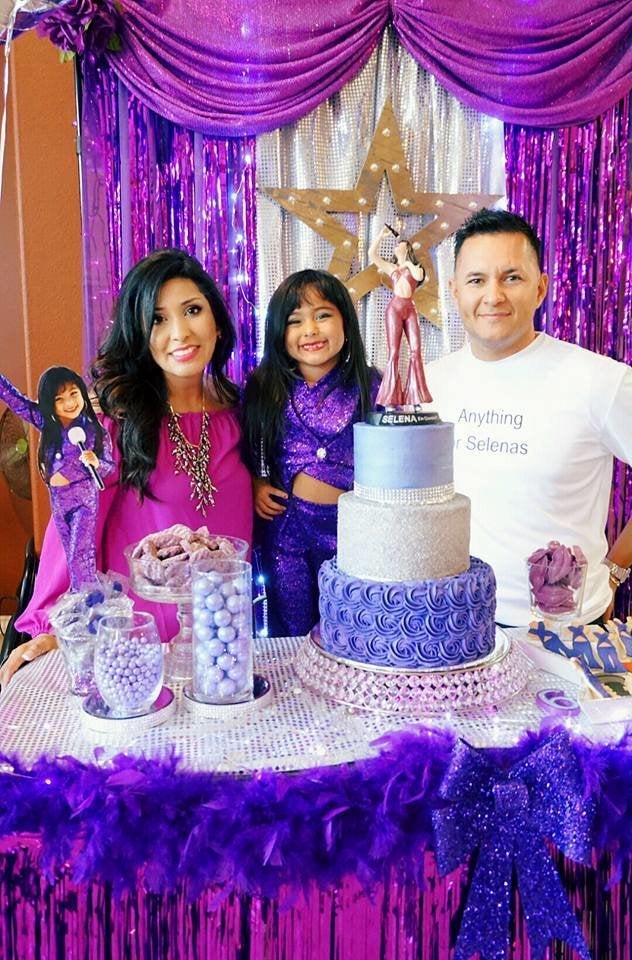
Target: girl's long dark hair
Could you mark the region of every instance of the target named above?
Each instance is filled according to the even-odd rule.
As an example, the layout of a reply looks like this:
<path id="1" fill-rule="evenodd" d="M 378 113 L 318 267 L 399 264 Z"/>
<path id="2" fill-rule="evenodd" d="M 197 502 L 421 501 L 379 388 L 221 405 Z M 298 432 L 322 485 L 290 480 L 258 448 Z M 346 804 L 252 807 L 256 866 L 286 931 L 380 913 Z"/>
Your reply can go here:
<path id="1" fill-rule="evenodd" d="M 285 347 L 285 333 L 289 316 L 304 300 L 310 288 L 316 290 L 321 297 L 337 307 L 342 315 L 345 341 L 338 363 L 344 384 L 356 384 L 359 389 L 359 415 L 362 419 L 369 412 L 371 405 L 371 369 L 368 365 L 354 305 L 344 284 L 328 272 L 308 269 L 296 272 L 283 281 L 273 294 L 268 307 L 266 318 L 263 356 L 260 364 L 250 377 L 245 389 L 243 414 L 244 456 L 252 472 L 259 476 L 265 475 L 274 483 L 280 483 L 275 462 L 275 451 L 285 428 L 285 407 L 292 382 L 299 378 L 295 361 L 290 358 Z"/>
<path id="2" fill-rule="evenodd" d="M 38 406 L 43 419 L 43 423 L 38 450 L 38 467 L 44 481 L 48 482 L 50 478 L 50 466 L 56 454 L 62 452 L 62 426 L 55 412 L 55 399 L 66 385 L 75 385 L 80 390 L 84 403 L 81 416 L 93 424 L 95 437 L 94 452 L 100 459 L 103 449 L 103 429 L 97 418 L 88 394 L 86 384 L 80 375 L 69 368 L 62 366 L 49 367 L 41 376 L 38 385 Z"/>
<path id="3" fill-rule="evenodd" d="M 238 391 L 225 374 L 225 368 L 235 346 L 235 332 L 227 308 L 215 283 L 195 258 L 178 249 L 162 249 L 154 252 L 137 263 L 126 276 L 114 309 L 113 324 L 92 367 L 94 386 L 102 411 L 118 423 L 118 444 L 121 454 L 121 481 L 124 486 L 134 489 L 143 497 L 149 495 L 148 484 L 157 460 L 160 425 L 167 408 L 167 388 L 163 372 L 151 356 L 149 344 L 157 300 L 162 286 L 171 279 L 180 278 L 192 280 L 210 305 L 219 335 L 210 364 L 210 373 L 217 397 L 221 402 L 236 403 Z"/>

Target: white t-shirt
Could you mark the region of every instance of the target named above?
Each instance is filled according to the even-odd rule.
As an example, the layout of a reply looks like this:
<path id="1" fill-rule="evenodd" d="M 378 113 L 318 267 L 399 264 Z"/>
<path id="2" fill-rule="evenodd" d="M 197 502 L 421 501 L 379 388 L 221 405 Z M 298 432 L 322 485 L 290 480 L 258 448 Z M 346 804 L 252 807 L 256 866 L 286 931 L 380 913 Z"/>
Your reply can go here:
<path id="1" fill-rule="evenodd" d="M 441 419 L 455 423 L 455 488 L 472 500 L 471 553 L 491 563 L 498 581 L 497 621 L 512 625 L 524 625 L 531 619 L 525 557 L 551 540 L 582 547 L 589 562 L 582 617 L 586 623 L 601 615 L 610 601 L 607 569 L 600 563 L 607 551 L 605 529 L 611 489 L 613 456 L 632 463 L 632 367 L 540 333 L 525 350 L 499 361 L 476 360 L 469 345 L 427 366 L 427 380 Z"/>

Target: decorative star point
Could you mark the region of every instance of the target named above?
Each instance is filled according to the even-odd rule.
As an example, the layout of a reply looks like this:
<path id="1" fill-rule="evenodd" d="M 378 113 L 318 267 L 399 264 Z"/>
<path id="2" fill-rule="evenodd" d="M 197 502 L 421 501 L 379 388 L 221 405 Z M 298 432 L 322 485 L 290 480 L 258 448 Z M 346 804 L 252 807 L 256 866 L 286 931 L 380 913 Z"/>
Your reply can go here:
<path id="1" fill-rule="evenodd" d="M 376 267 L 370 264 L 351 275 L 353 260 L 359 256 L 360 237 L 347 229 L 333 214 L 344 213 L 368 214 L 374 211 L 382 179 L 386 176 L 395 209 L 404 225 L 406 216 L 432 214 L 433 218 L 413 234 L 407 237 L 426 272 L 426 279 L 414 294 L 414 301 L 419 313 L 435 325 L 440 325 L 438 283 L 430 250 L 452 235 L 477 209 L 494 204 L 501 195 L 433 193 L 420 192 L 415 189 L 407 163 L 400 132 L 392 105 L 387 101 L 379 118 L 355 187 L 351 190 L 282 188 L 262 188 L 264 193 L 306 224 L 334 248 L 327 269 L 345 283 L 353 299 L 357 301 L 384 282 Z"/>

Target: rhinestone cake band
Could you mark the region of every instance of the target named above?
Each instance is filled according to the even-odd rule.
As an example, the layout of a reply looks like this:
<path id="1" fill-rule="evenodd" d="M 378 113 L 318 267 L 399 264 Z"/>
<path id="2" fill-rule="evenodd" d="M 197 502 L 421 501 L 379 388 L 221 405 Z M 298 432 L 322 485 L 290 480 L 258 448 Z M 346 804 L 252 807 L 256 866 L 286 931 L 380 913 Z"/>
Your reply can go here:
<path id="1" fill-rule="evenodd" d="M 425 505 L 448 502 L 454 498 L 455 492 L 454 482 L 437 486 L 421 488 L 396 488 L 370 487 L 354 482 L 353 490 L 356 495 L 364 499 L 384 503 L 409 504 L 420 504 Z"/>
<path id="2" fill-rule="evenodd" d="M 319 631 L 315 628 L 299 649 L 295 662 L 296 673 L 304 684 L 319 695 L 358 708 L 387 714 L 443 712 L 447 709 L 462 710 L 495 704 L 517 694 L 527 682 L 530 670 L 529 663 L 517 644 L 510 642 L 501 630 L 497 630 L 496 649 L 484 661 L 441 671 L 401 671 L 391 668 L 363 665 L 331 656 L 323 651 L 318 643 Z"/>

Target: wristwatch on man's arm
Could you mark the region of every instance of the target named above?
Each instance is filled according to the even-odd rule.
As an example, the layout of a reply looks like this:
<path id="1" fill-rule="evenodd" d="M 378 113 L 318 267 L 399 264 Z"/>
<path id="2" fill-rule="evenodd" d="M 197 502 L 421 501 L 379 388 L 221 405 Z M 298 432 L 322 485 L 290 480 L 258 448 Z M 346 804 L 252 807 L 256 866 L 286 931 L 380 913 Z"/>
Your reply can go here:
<path id="1" fill-rule="evenodd" d="M 609 579 L 610 585 L 614 591 L 627 580 L 631 572 L 631 568 L 621 566 L 605 557 L 601 562 L 609 569 Z"/>

